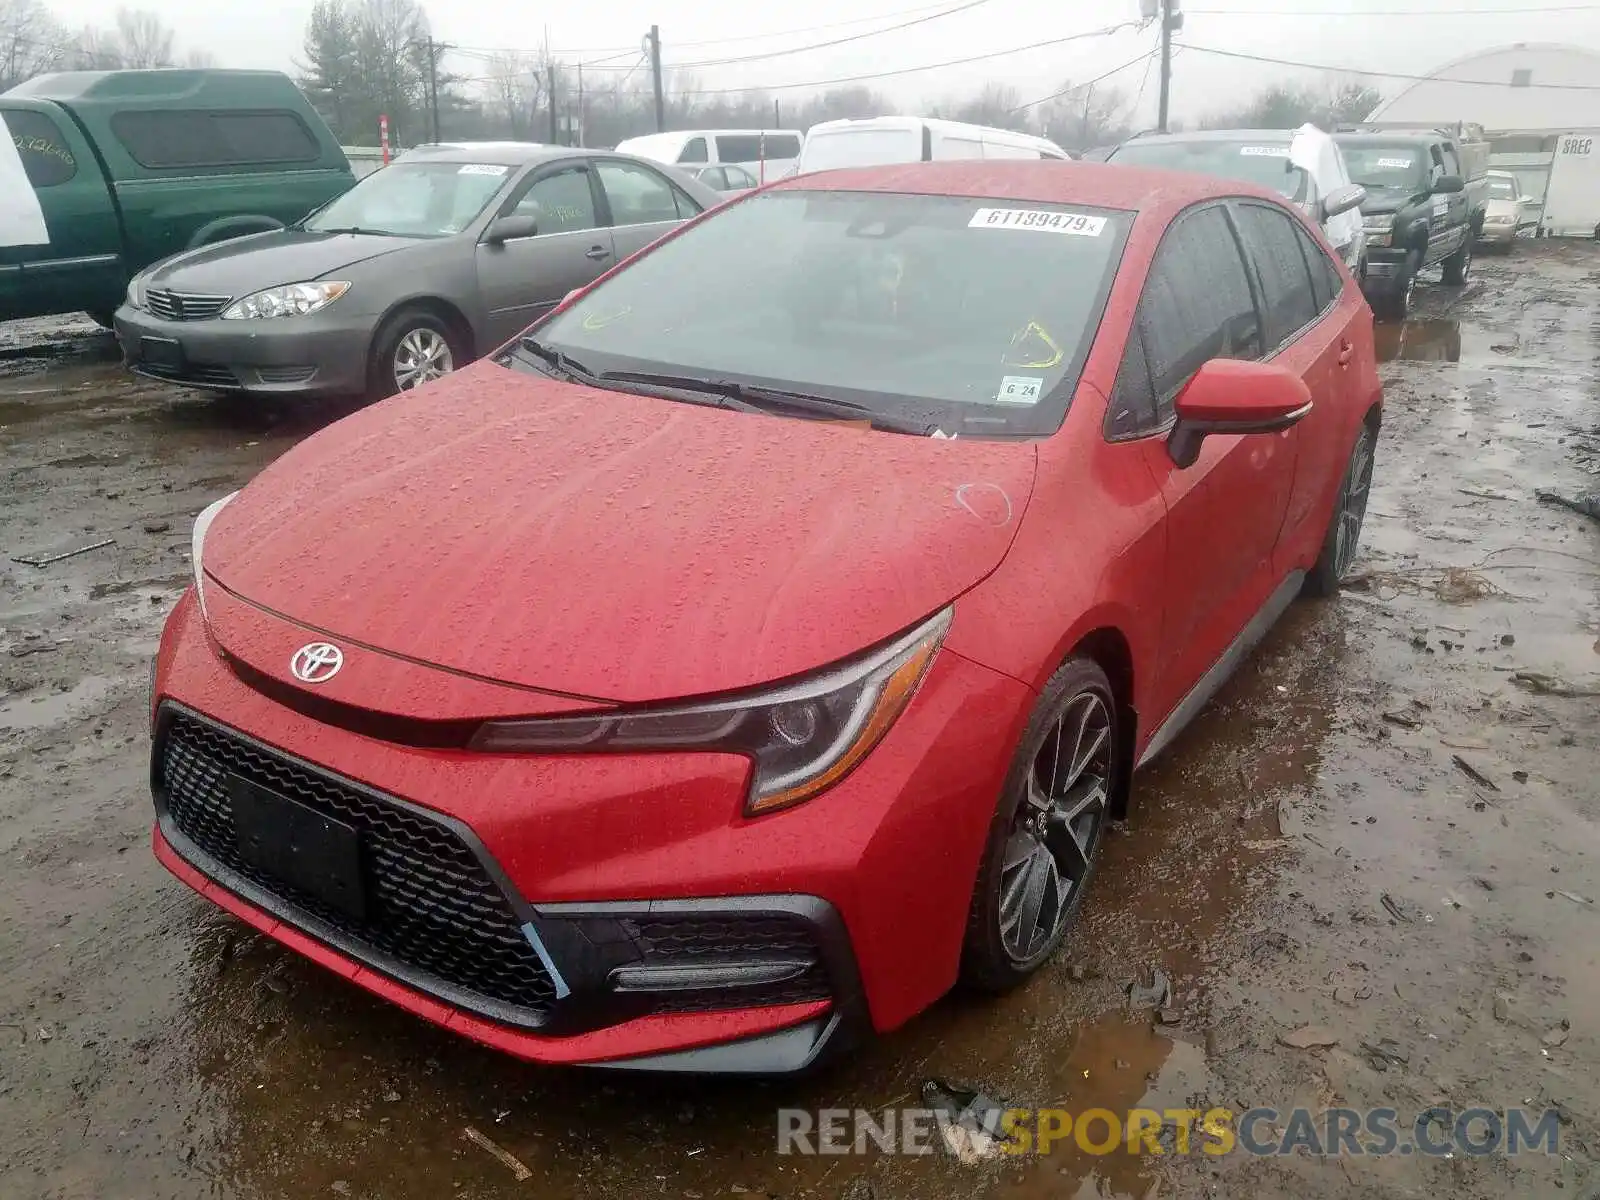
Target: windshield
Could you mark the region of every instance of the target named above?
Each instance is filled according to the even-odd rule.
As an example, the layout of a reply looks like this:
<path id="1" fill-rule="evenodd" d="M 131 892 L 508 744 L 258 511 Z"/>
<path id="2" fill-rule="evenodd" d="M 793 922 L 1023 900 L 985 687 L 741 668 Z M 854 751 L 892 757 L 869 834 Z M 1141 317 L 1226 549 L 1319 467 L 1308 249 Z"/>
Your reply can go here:
<path id="1" fill-rule="evenodd" d="M 770 193 L 731 205 L 645 254 L 534 331 L 539 342 L 594 372 L 640 371 L 750 384 L 844 401 L 902 423 L 919 422 L 957 436 L 1045 435 L 1058 427 L 1094 335 L 1129 223 L 1129 214 L 1068 205 L 1010 204 L 974 198 L 792 190 Z"/>
<path id="2" fill-rule="evenodd" d="M 1518 192 L 1514 180 L 1490 176 L 1488 183 L 1490 197 L 1497 199 L 1514 200 L 1518 199 Z"/>
<path id="3" fill-rule="evenodd" d="M 1290 147 L 1287 141 L 1275 144 L 1263 140 L 1243 141 L 1205 139 L 1195 141 L 1129 142 L 1116 150 L 1109 161 L 1119 165 L 1145 166 L 1187 171 L 1257 184 L 1273 190 L 1289 201 L 1301 201 L 1307 198 L 1307 174 L 1290 163 Z"/>
<path id="4" fill-rule="evenodd" d="M 459 233 L 476 218 L 506 181 L 511 169 L 504 165 L 431 162 L 400 162 L 366 176 L 351 189 L 303 222 L 303 228 L 313 231 L 349 230 L 419 237 L 443 237 Z"/>
<path id="5" fill-rule="evenodd" d="M 1415 191 L 1426 190 L 1427 182 L 1424 164 L 1425 153 L 1418 147 L 1404 144 L 1346 143 L 1340 144 L 1352 180 L 1370 189 Z"/>

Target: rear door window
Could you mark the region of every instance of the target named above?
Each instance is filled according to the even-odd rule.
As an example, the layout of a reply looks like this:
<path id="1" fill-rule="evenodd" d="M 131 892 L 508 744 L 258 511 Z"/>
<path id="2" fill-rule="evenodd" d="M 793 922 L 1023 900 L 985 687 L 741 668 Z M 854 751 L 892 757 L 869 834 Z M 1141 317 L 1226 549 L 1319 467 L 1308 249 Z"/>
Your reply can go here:
<path id="1" fill-rule="evenodd" d="M 1344 284 L 1343 278 L 1333 260 L 1304 228 L 1296 223 L 1294 227 L 1303 254 L 1310 270 L 1314 302 L 1318 313 L 1326 311 L 1342 293 Z"/>
<path id="2" fill-rule="evenodd" d="M 76 161 L 59 128 L 49 116 L 38 112 L 22 110 L 7 110 L 0 113 L 0 121 L 8 130 L 30 184 L 36 189 L 56 186 L 70 181 L 77 173 Z"/>
<path id="3" fill-rule="evenodd" d="M 1107 434 L 1114 438 L 1137 436 L 1165 425 L 1171 417 L 1174 397 L 1199 367 L 1211 358 L 1260 359 L 1263 350 L 1260 323 L 1239 248 L 1224 206 L 1212 205 L 1181 215 L 1162 240 L 1140 299 L 1134 334 L 1121 367 L 1108 417 Z"/>
<path id="4" fill-rule="evenodd" d="M 1301 329 L 1313 321 L 1320 309 L 1315 299 L 1311 274 L 1296 234 L 1295 222 L 1287 214 L 1255 204 L 1241 204 L 1238 208 L 1240 231 L 1262 287 L 1262 306 L 1268 346 L 1274 349 L 1286 343 Z"/>
<path id="5" fill-rule="evenodd" d="M 718 160 L 722 162 L 750 162 L 757 161 L 764 157 L 774 157 L 770 146 L 764 146 L 760 134 L 741 134 L 739 135 L 721 135 L 716 138 Z"/>
<path id="6" fill-rule="evenodd" d="M 704 163 L 709 161 L 707 141 L 704 137 L 695 137 L 686 142 L 677 159 L 677 163 Z"/>
<path id="7" fill-rule="evenodd" d="M 679 201 L 668 181 L 646 168 L 630 163 L 603 161 L 597 165 L 597 172 L 611 209 L 612 224 L 617 226 L 675 221 L 680 219 Z"/>
<path id="8" fill-rule="evenodd" d="M 312 163 L 321 156 L 317 141 L 297 114 L 287 111 L 124 111 L 112 116 L 111 129 L 131 157 L 147 169 L 172 169 Z"/>

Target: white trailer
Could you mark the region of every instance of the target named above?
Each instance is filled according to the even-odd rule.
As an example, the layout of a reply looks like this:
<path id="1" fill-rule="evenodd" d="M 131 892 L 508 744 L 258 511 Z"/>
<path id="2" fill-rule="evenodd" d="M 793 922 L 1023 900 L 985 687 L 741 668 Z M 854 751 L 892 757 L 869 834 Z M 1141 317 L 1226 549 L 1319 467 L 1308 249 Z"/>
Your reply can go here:
<path id="1" fill-rule="evenodd" d="M 1539 227 L 1540 236 L 1572 236 L 1600 238 L 1600 129 L 1562 133 L 1557 139 Z"/>

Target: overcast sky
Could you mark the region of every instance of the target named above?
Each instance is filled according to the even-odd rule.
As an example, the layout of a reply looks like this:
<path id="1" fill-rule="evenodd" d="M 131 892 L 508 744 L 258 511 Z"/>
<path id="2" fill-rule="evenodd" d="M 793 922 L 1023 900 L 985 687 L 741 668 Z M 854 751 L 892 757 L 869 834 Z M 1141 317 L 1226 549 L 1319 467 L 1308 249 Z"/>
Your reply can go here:
<path id="1" fill-rule="evenodd" d="M 1600 50 L 1600 5 L 1548 0 L 1205 0 L 1194 0 L 1176 42 L 1331 65 L 1417 74 L 1479 50 L 1521 41 L 1565 42 Z M 437 38 L 467 48 L 535 48 L 544 41 L 573 59 L 611 58 L 589 70 L 628 69 L 638 60 L 631 52 L 651 23 L 659 23 L 667 66 L 760 54 L 858 35 L 953 7 L 962 0 L 812 0 L 804 5 L 756 8 L 723 0 L 609 0 L 604 4 L 514 8 L 489 0 L 438 0 L 426 6 Z M 1047 4 L 1039 0 L 983 0 L 968 10 L 840 45 L 749 63 L 698 67 L 690 72 L 695 87 L 706 89 L 809 82 L 910 67 L 1050 41 L 1137 17 L 1138 0 L 1102 0 L 1081 5 Z M 904 107 L 969 93 L 994 80 L 1015 86 L 1024 102 L 1109 70 L 1154 46 L 1152 28 L 1034 49 L 970 64 L 870 81 Z M 222 66 L 294 69 L 311 0 L 267 4 L 228 0 L 131 0 L 158 13 L 176 29 L 181 47 L 208 49 Z M 1318 73 L 1219 58 L 1194 50 L 1180 50 L 1174 65 L 1173 114 L 1185 118 L 1238 103 L 1275 80 L 1310 81 Z M 65 24 L 108 23 L 122 0 L 46 0 Z M 1155 111 L 1156 77 L 1141 64 L 1106 81 L 1143 97 L 1140 109 L 1148 121 Z M 483 73 L 483 62 L 467 52 L 445 60 L 459 74 Z M 1402 80 L 1371 80 L 1389 95 L 1405 86 Z M 807 93 L 796 88 L 772 93 L 797 100 Z"/>

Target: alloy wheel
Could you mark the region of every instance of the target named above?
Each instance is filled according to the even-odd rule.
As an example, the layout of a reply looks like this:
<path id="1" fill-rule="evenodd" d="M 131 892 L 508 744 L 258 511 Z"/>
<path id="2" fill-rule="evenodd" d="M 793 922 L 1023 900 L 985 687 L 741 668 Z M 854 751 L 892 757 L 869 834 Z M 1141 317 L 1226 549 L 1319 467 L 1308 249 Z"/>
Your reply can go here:
<path id="1" fill-rule="evenodd" d="M 1352 455 L 1340 501 L 1335 538 L 1334 567 L 1336 577 L 1343 579 L 1355 559 L 1371 484 L 1374 457 L 1372 436 L 1369 429 L 1363 429 Z"/>
<path id="2" fill-rule="evenodd" d="M 1017 963 L 1029 962 L 1051 947 L 1080 902 L 1107 819 L 1113 762 L 1112 715 L 1100 694 L 1087 690 L 1072 697 L 1063 706 L 1037 752 L 1026 782 L 1026 793 L 1015 814 L 1002 865 L 999 913 L 1001 940 L 1007 954 Z"/>
<path id="3" fill-rule="evenodd" d="M 395 351 L 393 363 L 394 380 L 398 390 L 407 390 L 450 373 L 453 369 L 453 356 L 447 341 L 438 331 L 424 326 L 410 329 L 400 340 Z"/>

